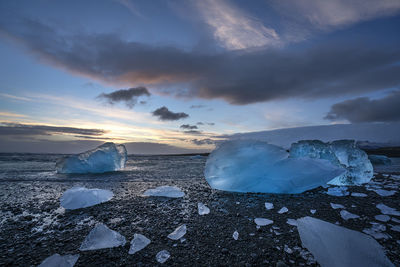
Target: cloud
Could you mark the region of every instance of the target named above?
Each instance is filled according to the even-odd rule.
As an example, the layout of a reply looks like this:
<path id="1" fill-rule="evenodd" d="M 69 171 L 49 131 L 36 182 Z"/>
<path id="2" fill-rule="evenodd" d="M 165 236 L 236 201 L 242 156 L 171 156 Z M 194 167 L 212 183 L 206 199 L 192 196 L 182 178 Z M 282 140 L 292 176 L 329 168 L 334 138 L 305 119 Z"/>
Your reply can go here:
<path id="1" fill-rule="evenodd" d="M 215 124 L 215 123 L 201 122 L 197 122 L 197 125 L 205 125 L 214 126 Z"/>
<path id="2" fill-rule="evenodd" d="M 400 85 L 400 64 L 400 47 L 397 42 L 387 43 L 377 43 L 360 40 L 360 43 L 351 43 L 344 41 L 321 43 L 296 49 L 261 49 L 243 52 L 229 51 L 207 54 L 194 51 L 187 51 L 167 46 L 152 46 L 135 42 L 125 41 L 113 34 L 82 34 L 61 33 L 52 27 L 34 20 L 26 20 L 16 24 L 9 22 L 0 23 L 0 29 L 8 35 L 24 44 L 33 53 L 46 61 L 79 74 L 114 84 L 131 83 L 159 86 L 183 84 L 188 85 L 183 88 L 179 86 L 170 94 L 174 96 L 197 97 L 208 99 L 222 99 L 232 104 L 242 105 L 259 102 L 292 98 L 315 99 L 334 96 L 353 95 L 396 87 Z"/>
<path id="3" fill-rule="evenodd" d="M 202 135 L 202 131 L 194 130 L 187 130 L 185 131 L 184 132 L 184 133 L 192 135 Z"/>
<path id="4" fill-rule="evenodd" d="M 203 105 L 191 105 L 190 108 L 193 109 L 205 108 L 207 106 Z"/>
<path id="5" fill-rule="evenodd" d="M 85 136 L 100 136 L 108 132 L 100 129 L 90 129 L 70 127 L 65 127 L 42 125 L 37 125 L 14 123 L 8 123 L 2 122 L 4 123 L 0 123 L 0 135 L 3 136 L 7 135 L 8 136 L 22 136 L 42 135 L 65 134 L 69 134 Z"/>
<path id="6" fill-rule="evenodd" d="M 195 1 L 197 7 L 204 19 L 206 23 L 212 27 L 214 31 L 214 37 L 226 48 L 231 50 L 252 48 L 266 46 L 276 46 L 280 43 L 278 35 L 274 29 L 264 26 L 261 21 L 248 15 L 242 10 L 225 0 L 204 0 L 202 1 Z"/>
<path id="7" fill-rule="evenodd" d="M 326 119 L 335 121 L 343 119 L 347 120 L 352 123 L 365 122 L 391 122 L 400 121 L 400 91 L 395 91 L 383 98 L 377 99 L 371 99 L 367 97 L 363 97 L 347 100 L 333 105 L 328 113 L 325 118 Z"/>
<path id="8" fill-rule="evenodd" d="M 193 149 L 180 147 L 167 144 L 158 143 L 144 142 L 129 142 L 131 143 L 127 143 L 123 144 L 125 145 L 127 149 L 129 154 L 148 154 L 152 155 L 163 154 L 179 154 L 200 153 L 209 152 L 209 149 Z"/>
<path id="9" fill-rule="evenodd" d="M 204 145 L 212 145 L 216 144 L 216 141 L 209 138 L 205 138 L 207 139 L 192 139 L 191 142 L 194 143 L 194 144 L 199 146 Z"/>
<path id="10" fill-rule="evenodd" d="M 183 112 L 180 112 L 176 113 L 171 111 L 166 107 L 164 106 L 152 112 L 153 116 L 159 117 L 159 120 L 166 121 L 172 121 L 182 119 L 189 117 L 189 115 Z"/>
<path id="11" fill-rule="evenodd" d="M 108 94 L 104 93 L 100 94 L 97 98 L 106 100 L 109 104 L 114 104 L 118 102 L 125 102 L 125 103 L 129 108 L 133 108 L 133 106 L 137 104 L 138 98 L 141 96 L 149 96 L 151 95 L 147 88 L 143 87 L 135 87 L 137 88 L 121 89 Z"/>
<path id="12" fill-rule="evenodd" d="M 185 129 L 193 130 L 194 129 L 198 129 L 198 127 L 194 125 L 184 124 L 180 126 L 180 128 Z"/>

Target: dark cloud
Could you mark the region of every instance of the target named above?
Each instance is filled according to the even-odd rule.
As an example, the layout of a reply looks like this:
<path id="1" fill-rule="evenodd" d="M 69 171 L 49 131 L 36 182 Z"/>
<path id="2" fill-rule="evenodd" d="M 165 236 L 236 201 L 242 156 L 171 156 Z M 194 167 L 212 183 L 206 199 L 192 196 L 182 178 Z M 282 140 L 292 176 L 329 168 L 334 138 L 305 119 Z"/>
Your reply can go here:
<path id="1" fill-rule="evenodd" d="M 189 107 L 192 109 L 196 109 L 203 108 L 207 107 L 204 105 L 193 105 Z"/>
<path id="2" fill-rule="evenodd" d="M 16 136 L 23 135 L 51 135 L 56 133 L 61 134 L 69 134 L 85 136 L 100 136 L 108 132 L 100 129 L 89 129 L 69 127 L 64 127 L 41 125 L 36 125 L 13 123 L 0 123 L 0 135 Z"/>
<path id="3" fill-rule="evenodd" d="M 133 106 L 137 104 L 138 98 L 141 96 L 149 96 L 151 95 L 147 88 L 145 87 L 135 87 L 137 88 L 121 89 L 108 94 L 104 93 L 100 94 L 97 98 L 106 100 L 109 104 L 114 104 L 118 102 L 125 102 L 125 103 L 129 108 L 133 108 Z"/>
<path id="4" fill-rule="evenodd" d="M 202 122 L 198 122 L 197 125 L 206 125 L 213 126 L 216 124 L 214 123 Z"/>
<path id="5" fill-rule="evenodd" d="M 129 142 L 131 143 L 127 143 L 123 144 L 125 145 L 127 149 L 129 154 L 150 154 L 154 155 L 159 154 L 179 154 L 200 153 L 209 152 L 209 150 L 207 149 L 189 149 L 171 145 L 167 144 L 156 143 L 146 142 Z"/>
<path id="6" fill-rule="evenodd" d="M 4 19 L 0 24 L 0 29 L 8 36 L 21 42 L 32 52 L 47 61 L 76 73 L 108 82 L 125 82 L 146 84 L 161 85 L 186 84 L 185 89 L 177 89 L 168 93 L 180 96 L 213 99 L 218 98 L 237 105 L 296 97 L 312 99 L 326 97 L 357 94 L 400 86 L 400 45 L 395 42 L 384 44 L 385 40 L 375 38 L 373 43 L 362 39 L 357 43 L 344 40 L 301 47 L 294 49 L 289 47 L 275 50 L 269 49 L 258 49 L 254 51 L 228 51 L 208 54 L 165 46 L 154 46 L 123 40 L 118 36 L 111 34 L 78 34 L 61 32 L 51 26 L 32 20 L 26 20 L 15 23 L 12 19 Z"/>
<path id="7" fill-rule="evenodd" d="M 201 135 L 202 133 L 202 131 L 194 130 L 186 130 L 188 131 L 184 131 L 184 133 L 194 135 Z"/>
<path id="8" fill-rule="evenodd" d="M 329 120 L 338 120 L 345 119 L 352 123 L 361 122 L 383 122 L 400 121 L 400 91 L 396 91 L 391 93 L 385 97 L 380 99 L 371 99 L 366 97 L 362 97 L 349 100 L 338 103 L 333 105 L 328 113 L 325 118 Z"/>
<path id="9" fill-rule="evenodd" d="M 180 126 L 180 128 L 185 129 L 191 130 L 198 129 L 198 127 L 194 125 L 184 124 Z"/>
<path id="10" fill-rule="evenodd" d="M 213 145 L 217 142 L 216 141 L 209 138 L 205 138 L 207 139 L 192 139 L 191 142 L 199 146 L 204 145 Z"/>
<path id="11" fill-rule="evenodd" d="M 181 119 L 189 117 L 189 115 L 183 112 L 179 112 L 177 113 L 170 111 L 167 107 L 163 106 L 164 107 L 159 108 L 151 113 L 155 116 L 159 118 L 159 120 L 166 121 L 172 121 Z"/>

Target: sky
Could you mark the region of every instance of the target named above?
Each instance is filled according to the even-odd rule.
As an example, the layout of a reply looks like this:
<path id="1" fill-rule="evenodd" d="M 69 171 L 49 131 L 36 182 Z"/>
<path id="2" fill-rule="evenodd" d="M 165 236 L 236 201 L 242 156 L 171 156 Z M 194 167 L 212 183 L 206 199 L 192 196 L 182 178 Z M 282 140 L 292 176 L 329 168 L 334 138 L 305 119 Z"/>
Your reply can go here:
<path id="1" fill-rule="evenodd" d="M 211 150 L 217 142 L 232 134 L 317 125 L 392 122 L 400 122 L 400 0 L 335 0 L 325 1 L 297 0 L 257 0 L 251 1 L 229 0 L 174 0 L 152 1 L 116 0 L 56 1 L 50 0 L 24 1 L 0 1 L 0 152 L 76 153 L 106 142 L 125 143 L 131 154 L 178 153 L 197 153 Z"/>

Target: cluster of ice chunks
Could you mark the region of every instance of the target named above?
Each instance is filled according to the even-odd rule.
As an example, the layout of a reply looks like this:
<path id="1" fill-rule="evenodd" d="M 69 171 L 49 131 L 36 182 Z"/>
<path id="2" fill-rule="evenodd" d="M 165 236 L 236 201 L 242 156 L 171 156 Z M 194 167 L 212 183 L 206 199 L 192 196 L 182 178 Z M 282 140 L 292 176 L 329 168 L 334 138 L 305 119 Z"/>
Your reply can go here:
<path id="1" fill-rule="evenodd" d="M 120 144 L 119 145 L 109 142 L 94 149 L 75 155 L 68 156 L 61 159 L 56 163 L 56 168 L 58 173 L 101 173 L 122 170 L 125 166 L 127 159 L 127 151 L 124 145 Z"/>
<path id="2" fill-rule="evenodd" d="M 341 266 L 345 267 L 368 266 L 373 267 L 394 266 L 386 256 L 383 249 L 378 242 L 368 235 L 333 224 L 311 217 L 305 217 L 297 220 L 297 227 L 303 246 L 307 248 L 313 255 L 317 261 L 322 266 Z"/>
<path id="3" fill-rule="evenodd" d="M 356 142 L 353 140 L 340 140 L 327 143 L 317 140 L 302 140 L 291 145 L 290 152 L 290 158 L 301 158 L 324 159 L 329 161 L 333 164 L 345 168 L 345 173 L 341 174 L 327 183 L 334 185 L 358 185 L 369 182 L 373 176 L 373 167 L 369 159 L 367 154 L 356 146 Z"/>
<path id="4" fill-rule="evenodd" d="M 386 156 L 382 155 L 369 155 L 368 157 L 372 164 L 377 165 L 391 165 L 392 163 L 391 159 Z"/>
<path id="5" fill-rule="evenodd" d="M 60 199 L 60 203 L 63 208 L 68 209 L 76 209 L 88 207 L 102 203 L 108 201 L 113 197 L 113 193 L 109 190 L 97 189 L 88 189 L 84 187 L 75 187 L 65 191 Z"/>
<path id="6" fill-rule="evenodd" d="M 332 164 L 330 161 L 322 159 L 300 158 L 290 158 L 288 152 L 283 148 L 260 141 L 250 140 L 235 140 L 226 142 L 222 144 L 210 154 L 207 160 L 205 170 L 205 178 L 211 187 L 220 190 L 240 192 L 279 193 L 286 193 L 290 194 L 299 193 L 324 185 L 329 181 L 343 173 L 344 169 L 340 166 Z"/>

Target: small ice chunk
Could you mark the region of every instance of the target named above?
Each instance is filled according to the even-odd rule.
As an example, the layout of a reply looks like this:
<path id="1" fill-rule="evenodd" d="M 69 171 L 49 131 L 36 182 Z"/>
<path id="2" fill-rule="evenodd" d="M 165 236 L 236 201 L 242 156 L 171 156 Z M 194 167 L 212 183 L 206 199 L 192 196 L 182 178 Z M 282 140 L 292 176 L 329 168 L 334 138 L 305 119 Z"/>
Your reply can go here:
<path id="1" fill-rule="evenodd" d="M 262 218 L 255 218 L 254 221 L 257 225 L 258 226 L 265 226 L 273 223 L 273 221 L 268 219 Z"/>
<path id="2" fill-rule="evenodd" d="M 310 212 L 311 214 L 315 214 L 316 212 L 316 210 L 315 209 L 311 209 Z"/>
<path id="3" fill-rule="evenodd" d="M 354 192 L 350 194 L 352 195 L 350 196 L 357 197 L 367 197 L 367 194 L 355 192 Z"/>
<path id="4" fill-rule="evenodd" d="M 265 202 L 265 208 L 268 210 L 270 210 L 274 208 L 274 207 L 273 203 Z"/>
<path id="5" fill-rule="evenodd" d="M 328 189 L 327 194 L 333 196 L 345 196 L 349 195 L 349 192 L 347 191 L 347 187 L 333 187 Z"/>
<path id="6" fill-rule="evenodd" d="M 283 207 L 277 212 L 280 214 L 282 214 L 288 212 L 288 208 L 287 207 Z"/>
<path id="7" fill-rule="evenodd" d="M 167 250 L 163 250 L 159 252 L 156 255 L 156 260 L 160 263 L 164 263 L 169 259 L 170 255 L 170 254 Z"/>
<path id="8" fill-rule="evenodd" d="M 391 217 L 387 215 L 384 215 L 380 214 L 382 215 L 377 215 L 376 214 L 375 219 L 379 221 L 386 222 L 390 220 L 391 218 Z"/>
<path id="9" fill-rule="evenodd" d="M 385 233 L 381 233 L 386 230 L 386 226 L 378 223 L 372 222 L 371 221 L 372 226 L 371 228 L 367 228 L 363 230 L 363 232 L 374 237 L 376 239 L 387 239 L 391 237 Z"/>
<path id="10" fill-rule="evenodd" d="M 286 245 L 284 247 L 284 251 L 289 254 L 292 254 L 293 252 L 293 250 L 289 247 Z"/>
<path id="11" fill-rule="evenodd" d="M 238 240 L 239 236 L 239 233 L 236 231 L 235 231 L 232 236 L 234 240 Z"/>
<path id="12" fill-rule="evenodd" d="M 387 190 L 381 189 L 372 190 L 375 192 L 379 195 L 384 197 L 389 196 L 391 196 L 395 194 L 397 192 L 394 190 Z"/>
<path id="13" fill-rule="evenodd" d="M 339 226 L 311 217 L 305 217 L 298 220 L 298 230 L 303 246 L 311 252 L 319 264 L 324 267 L 347 266 L 364 266 L 373 267 L 394 266 L 386 256 L 384 250 L 378 242 L 369 236 L 362 233 Z"/>
<path id="14" fill-rule="evenodd" d="M 56 168 L 58 173 L 102 173 L 106 172 L 122 170 L 125 166 L 127 159 L 127 151 L 124 145 L 121 144 L 119 145 L 109 142 L 102 145 L 92 150 L 87 151 L 80 154 L 65 157 L 57 161 Z"/>
<path id="15" fill-rule="evenodd" d="M 113 197 L 113 193 L 109 190 L 97 189 L 88 189 L 84 187 L 76 187 L 66 190 L 60 199 L 61 206 L 66 209 L 76 209 L 88 207 L 101 203 L 109 201 Z"/>
<path id="16" fill-rule="evenodd" d="M 161 186 L 155 188 L 146 190 L 143 194 L 145 196 L 165 197 L 175 198 L 179 198 L 184 196 L 185 195 L 184 192 L 181 191 L 181 189 L 175 186 Z"/>
<path id="17" fill-rule="evenodd" d="M 202 203 L 198 203 L 198 214 L 201 215 L 205 215 L 210 213 L 210 209 L 207 206 Z"/>
<path id="18" fill-rule="evenodd" d="M 143 235 L 139 234 L 134 234 L 134 237 L 131 242 L 131 246 L 129 252 L 127 253 L 132 254 L 133 254 L 143 249 L 152 242 L 152 241 Z"/>
<path id="19" fill-rule="evenodd" d="M 398 216 L 400 216 L 400 212 L 393 208 L 387 206 L 381 203 L 381 204 L 376 205 L 377 208 L 380 209 L 382 214 Z"/>
<path id="20" fill-rule="evenodd" d="M 181 238 L 186 234 L 187 230 L 186 224 L 184 224 L 176 228 L 173 232 L 168 235 L 168 239 L 169 238 L 173 240 L 177 240 Z"/>
<path id="21" fill-rule="evenodd" d="M 287 224 L 294 226 L 297 226 L 297 220 L 295 219 L 287 219 Z"/>
<path id="22" fill-rule="evenodd" d="M 345 210 L 341 210 L 340 213 L 341 217 L 345 220 L 354 219 L 361 218 L 358 215 L 351 213 Z"/>
<path id="23" fill-rule="evenodd" d="M 58 254 L 53 254 L 53 255 L 45 259 L 38 267 L 73 267 L 77 261 L 79 257 L 79 254 L 71 255 L 66 255 L 62 256 Z"/>
<path id="24" fill-rule="evenodd" d="M 126 241 L 125 237 L 117 232 L 110 229 L 104 224 L 97 224 L 91 231 L 80 246 L 80 250 L 83 251 L 100 249 L 116 247 L 125 245 Z"/>
<path id="25" fill-rule="evenodd" d="M 393 231 L 400 232 L 400 225 L 394 225 L 396 226 L 392 226 L 391 229 Z"/>
<path id="26" fill-rule="evenodd" d="M 400 220 L 395 218 L 392 218 L 392 221 L 398 223 L 400 223 Z"/>
<path id="27" fill-rule="evenodd" d="M 330 206 L 334 209 L 344 209 L 345 207 L 344 206 L 340 204 L 330 203 Z"/>

